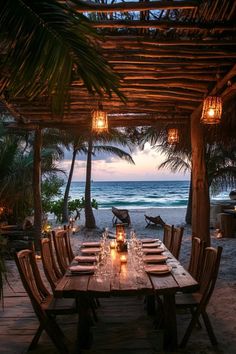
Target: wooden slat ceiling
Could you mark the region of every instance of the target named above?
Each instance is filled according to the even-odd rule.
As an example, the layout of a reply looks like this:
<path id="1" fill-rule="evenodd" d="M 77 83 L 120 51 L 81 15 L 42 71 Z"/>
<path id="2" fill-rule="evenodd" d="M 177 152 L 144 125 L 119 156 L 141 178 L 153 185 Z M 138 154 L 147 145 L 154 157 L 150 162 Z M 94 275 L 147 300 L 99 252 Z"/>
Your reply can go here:
<path id="1" fill-rule="evenodd" d="M 110 124 L 114 127 L 123 126 L 151 125 L 158 121 L 166 123 L 181 123 L 188 122 L 191 114 L 202 102 L 204 97 L 215 87 L 215 93 L 225 96 L 228 91 L 235 90 L 236 69 L 234 71 L 236 60 L 236 0 L 205 0 L 201 1 L 168 1 L 118 2 L 111 4 L 102 4 L 91 2 L 85 2 L 76 10 L 88 14 L 93 13 L 93 26 L 104 36 L 104 40 L 101 44 L 103 54 L 121 78 L 121 92 L 127 96 L 127 102 L 123 103 L 115 96 L 103 99 L 103 108 L 108 111 Z M 70 107 L 65 109 L 64 117 L 53 116 L 50 107 L 50 99 L 43 97 L 31 102 L 19 97 L 12 103 L 11 108 L 15 113 L 19 122 L 30 127 L 34 125 L 53 127 L 87 127 L 90 123 L 91 111 L 97 107 L 98 98 L 89 95 L 81 81 L 74 81 L 71 86 L 70 93 Z M 220 90 L 217 90 L 217 82 L 221 82 Z M 222 80 L 227 77 L 223 86 Z"/>

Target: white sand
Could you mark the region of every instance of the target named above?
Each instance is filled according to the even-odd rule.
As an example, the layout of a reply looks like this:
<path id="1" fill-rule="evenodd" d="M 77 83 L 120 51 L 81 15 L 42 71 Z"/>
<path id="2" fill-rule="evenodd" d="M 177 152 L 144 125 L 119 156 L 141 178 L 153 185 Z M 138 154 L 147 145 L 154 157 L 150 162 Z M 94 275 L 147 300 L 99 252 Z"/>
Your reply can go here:
<path id="1" fill-rule="evenodd" d="M 195 330 L 184 353 L 203 354 L 211 354 L 215 353 L 222 354 L 236 354 L 236 238 L 227 238 L 217 239 L 214 235 L 214 230 L 211 230 L 211 242 L 213 247 L 222 246 L 223 250 L 221 261 L 220 269 L 216 286 L 207 310 L 214 328 L 215 333 L 218 338 L 219 342 L 218 348 L 213 348 L 208 338 L 205 328 Z M 127 234 L 131 228 L 135 229 L 138 235 L 147 235 L 147 237 L 158 237 L 162 238 L 162 228 L 153 226 L 146 228 L 146 224 L 144 214 L 151 216 L 155 216 L 160 215 L 166 223 L 178 225 L 184 225 L 186 208 L 155 208 L 157 209 L 130 210 L 130 215 L 132 223 L 131 227 L 127 229 Z M 187 266 L 189 260 L 191 247 L 191 228 L 185 225 L 185 229 L 180 256 L 180 261 Z M 113 231 L 115 230 L 112 225 L 112 211 L 101 209 L 94 212 L 97 226 L 101 229 L 107 227 Z M 82 229 L 74 238 L 75 244 L 82 239 L 96 239 L 100 232 L 95 233 L 86 231 Z M 180 338 L 189 320 L 188 315 L 184 321 L 181 319 L 185 316 L 180 315 L 178 328 L 180 333 Z M 82 215 L 79 224 L 84 225 L 84 216 Z"/>

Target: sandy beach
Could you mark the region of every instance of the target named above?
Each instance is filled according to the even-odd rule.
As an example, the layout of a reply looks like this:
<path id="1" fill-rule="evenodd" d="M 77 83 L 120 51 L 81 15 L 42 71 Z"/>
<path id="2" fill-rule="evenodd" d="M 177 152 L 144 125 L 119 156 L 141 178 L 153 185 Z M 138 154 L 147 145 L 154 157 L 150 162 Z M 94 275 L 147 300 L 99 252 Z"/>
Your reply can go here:
<path id="1" fill-rule="evenodd" d="M 212 347 L 206 332 L 205 328 L 195 330 L 191 337 L 185 353 L 202 354 L 211 354 L 215 353 L 222 354 L 236 354 L 236 336 L 235 338 L 236 325 L 236 238 L 225 238 L 217 239 L 214 228 L 211 231 L 211 244 L 213 247 L 222 246 L 223 250 L 218 278 L 215 289 L 207 309 L 217 337 L 219 342 L 217 348 Z M 153 216 L 160 215 L 166 223 L 184 226 L 185 228 L 182 245 L 180 253 L 180 261 L 187 267 L 189 260 L 191 248 L 191 227 L 185 224 L 185 208 L 153 208 L 151 209 L 143 209 L 131 210 L 129 212 L 132 224 L 127 230 L 127 235 L 132 227 L 136 232 L 138 236 L 157 237 L 162 238 L 162 228 L 154 226 L 146 228 L 146 224 L 144 215 Z M 116 229 L 112 226 L 112 214 L 111 210 L 100 209 L 94 211 L 97 226 L 101 230 L 107 226 L 112 232 Z M 99 236 L 99 231 L 95 233 L 85 231 L 82 226 L 80 231 L 74 237 L 74 246 L 83 239 L 95 239 Z M 178 327 L 180 338 L 189 320 L 188 316 L 183 320 L 182 314 L 178 320 L 179 324 Z M 82 214 L 78 225 L 84 225 L 84 217 Z"/>

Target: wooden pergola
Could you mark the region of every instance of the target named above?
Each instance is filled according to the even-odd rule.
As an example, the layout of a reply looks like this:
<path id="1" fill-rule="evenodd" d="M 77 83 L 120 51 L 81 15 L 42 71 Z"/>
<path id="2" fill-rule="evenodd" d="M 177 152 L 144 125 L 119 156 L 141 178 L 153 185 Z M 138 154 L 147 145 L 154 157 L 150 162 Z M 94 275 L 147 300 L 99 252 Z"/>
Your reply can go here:
<path id="1" fill-rule="evenodd" d="M 192 163 L 193 177 L 193 208 L 192 225 L 193 235 L 197 235 L 204 239 L 209 240 L 209 200 L 204 151 L 204 135 L 200 120 L 203 99 L 208 95 L 221 95 L 225 108 L 236 92 L 236 0 L 193 0 L 187 1 L 162 0 L 158 1 L 118 1 L 114 3 L 98 3 L 85 1 L 77 8 L 78 12 L 93 16 L 92 24 L 102 36 L 100 44 L 103 55 L 120 77 L 120 91 L 127 97 L 124 103 L 116 96 L 101 98 L 88 93 L 82 81 L 75 81 L 71 83 L 69 103 L 65 108 L 64 114 L 59 116 L 52 112 L 50 97 L 44 96 L 31 101 L 22 96 L 9 101 L 2 100 L 2 104 L 8 109 L 15 118 L 15 126 L 31 130 L 48 127 L 67 129 L 89 130 L 91 123 L 91 111 L 97 108 L 98 102 L 102 102 L 104 110 L 108 111 L 109 125 L 115 127 L 154 126 L 158 123 L 168 126 L 191 124 Z"/>

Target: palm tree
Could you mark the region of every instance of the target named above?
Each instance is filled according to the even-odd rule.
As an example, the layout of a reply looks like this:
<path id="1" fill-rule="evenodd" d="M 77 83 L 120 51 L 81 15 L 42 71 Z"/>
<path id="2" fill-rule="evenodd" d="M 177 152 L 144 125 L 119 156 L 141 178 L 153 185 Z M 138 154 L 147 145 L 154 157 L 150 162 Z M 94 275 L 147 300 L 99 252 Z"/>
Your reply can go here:
<path id="1" fill-rule="evenodd" d="M 70 169 L 69 173 L 64 194 L 63 202 L 62 221 L 63 222 L 68 222 L 69 218 L 68 211 L 68 205 L 70 189 L 73 175 L 76 157 L 79 152 L 87 153 L 87 146 L 86 148 L 85 143 L 82 138 L 83 137 L 74 137 L 74 141 L 72 143 L 72 157 Z"/>
<path id="2" fill-rule="evenodd" d="M 206 164 L 207 168 L 208 184 L 212 195 L 216 194 L 229 188 L 235 188 L 236 182 L 236 151 L 235 147 L 224 147 L 220 144 L 209 145 L 209 143 L 206 148 Z M 167 159 L 161 164 L 160 164 L 158 168 L 170 168 L 171 172 L 184 171 L 191 170 L 191 156 L 178 152 L 169 151 Z M 188 204 L 187 207 L 186 215 L 185 219 L 188 224 L 191 224 L 192 196 L 192 177 L 190 181 Z"/>
<path id="3" fill-rule="evenodd" d="M 88 144 L 87 160 L 86 173 L 85 196 L 85 227 L 91 229 L 96 227 L 96 223 L 93 212 L 92 208 L 91 199 L 91 182 L 92 160 L 92 155 L 98 152 L 104 152 L 112 154 L 122 159 L 125 159 L 127 162 L 135 164 L 130 154 L 126 152 L 118 147 L 105 144 L 106 145 L 93 145 L 93 139 L 92 135 L 89 139 Z M 123 145 L 129 146 L 129 137 L 127 134 L 120 132 L 116 130 L 112 130 L 109 134 L 105 134 L 97 137 L 97 139 L 102 140 L 106 143 L 109 141 Z"/>

